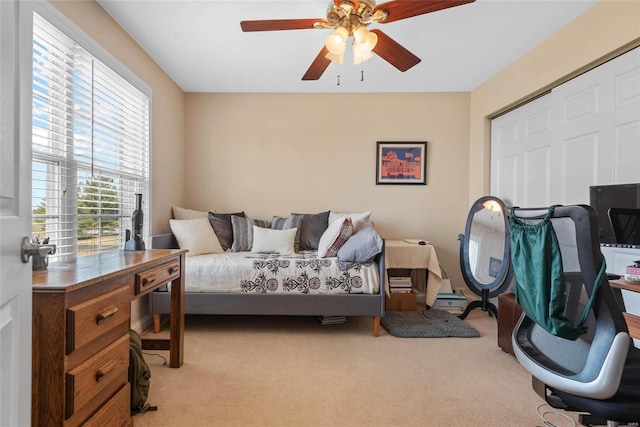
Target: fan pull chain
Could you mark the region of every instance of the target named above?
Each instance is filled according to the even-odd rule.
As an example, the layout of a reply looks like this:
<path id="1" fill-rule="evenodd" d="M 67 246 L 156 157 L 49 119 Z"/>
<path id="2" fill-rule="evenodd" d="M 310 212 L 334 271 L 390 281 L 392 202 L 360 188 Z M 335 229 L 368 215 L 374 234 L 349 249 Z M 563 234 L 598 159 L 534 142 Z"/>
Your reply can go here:
<path id="1" fill-rule="evenodd" d="M 360 80 L 361 82 L 364 81 L 364 70 L 361 70 L 361 78 Z"/>
<path id="2" fill-rule="evenodd" d="M 337 75 L 337 86 L 340 86 L 340 75 Z"/>

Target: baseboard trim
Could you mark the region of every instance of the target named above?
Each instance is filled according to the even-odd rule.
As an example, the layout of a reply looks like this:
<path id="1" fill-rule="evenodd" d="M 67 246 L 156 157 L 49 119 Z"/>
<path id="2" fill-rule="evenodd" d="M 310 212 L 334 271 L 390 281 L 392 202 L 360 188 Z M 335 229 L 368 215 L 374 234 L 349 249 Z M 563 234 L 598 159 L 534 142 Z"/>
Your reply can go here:
<path id="1" fill-rule="evenodd" d="M 153 316 L 152 314 L 148 314 L 143 317 L 133 324 L 132 323 L 131 328 L 140 334 L 149 330 L 153 330 Z"/>

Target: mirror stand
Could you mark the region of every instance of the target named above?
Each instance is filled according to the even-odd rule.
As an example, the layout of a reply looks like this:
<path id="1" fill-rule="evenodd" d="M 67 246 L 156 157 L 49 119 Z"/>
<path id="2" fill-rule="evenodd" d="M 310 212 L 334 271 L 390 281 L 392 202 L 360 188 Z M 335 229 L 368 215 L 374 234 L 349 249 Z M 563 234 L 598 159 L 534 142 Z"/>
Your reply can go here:
<path id="1" fill-rule="evenodd" d="M 461 319 L 465 319 L 470 312 L 476 308 L 481 308 L 482 311 L 488 311 L 490 316 L 493 315 L 497 320 L 498 315 L 497 308 L 494 304 L 489 301 L 489 289 L 482 289 L 482 300 L 475 300 L 468 304 L 464 312 L 458 316 Z"/>
<path id="2" fill-rule="evenodd" d="M 477 200 L 470 209 L 465 228 L 465 233 L 458 236 L 460 243 L 460 260 L 462 276 L 468 288 L 482 299 L 468 303 L 464 312 L 457 317 L 464 320 L 472 309 L 479 308 L 497 318 L 497 307 L 490 300 L 505 291 L 511 282 L 513 272 L 510 266 L 510 235 L 506 208 L 501 200 L 492 196 L 486 196 Z"/>

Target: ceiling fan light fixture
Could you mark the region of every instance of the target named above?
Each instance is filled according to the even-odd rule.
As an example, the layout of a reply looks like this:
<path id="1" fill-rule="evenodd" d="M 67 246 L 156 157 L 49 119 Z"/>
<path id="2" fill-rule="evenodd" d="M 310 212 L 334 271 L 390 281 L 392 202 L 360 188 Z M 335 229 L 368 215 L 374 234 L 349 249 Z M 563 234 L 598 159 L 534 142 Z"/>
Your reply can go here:
<path id="1" fill-rule="evenodd" d="M 370 34 L 370 31 L 364 26 L 358 26 L 353 32 L 353 36 L 356 42 L 361 43 L 366 39 L 368 34 Z"/>
<path id="2" fill-rule="evenodd" d="M 330 53 L 337 55 L 342 55 L 346 48 L 346 41 L 349 35 L 347 29 L 343 27 L 338 27 L 334 32 L 327 37 L 325 44 Z"/>
<path id="3" fill-rule="evenodd" d="M 361 48 L 357 42 L 354 42 L 352 46 L 354 59 L 354 65 L 356 65 L 369 59 L 373 57 L 373 55 L 370 50 L 365 50 L 361 49 Z"/>
<path id="4" fill-rule="evenodd" d="M 331 28 L 336 30 L 326 40 L 324 45 L 301 80 L 318 80 L 332 61 L 342 63 L 348 37 L 353 36 L 356 42 L 352 43 L 355 64 L 371 57 L 373 50 L 381 58 L 402 72 L 406 71 L 420 63 L 420 59 L 385 33 L 377 29 L 369 31 L 366 27 L 373 22 L 384 24 L 406 19 L 473 2 L 477 0 L 387 0 L 379 6 L 375 0 L 328 0 L 329 4 L 327 9 L 326 18 L 308 19 L 275 19 L 244 21 L 239 22 L 243 32 L 316 29 L 326 29 Z"/>
<path id="5" fill-rule="evenodd" d="M 378 40 L 378 36 L 374 32 L 370 32 L 367 28 L 363 26 L 359 26 L 353 31 L 353 35 L 355 40 L 354 47 L 357 47 L 358 50 L 362 52 L 371 52 L 376 45 Z"/>
<path id="6" fill-rule="evenodd" d="M 331 52 L 328 52 L 324 57 L 340 65 L 342 65 L 344 60 L 344 54 L 335 54 Z"/>
<path id="7" fill-rule="evenodd" d="M 371 52 L 378 42 L 378 35 L 369 31 L 365 29 L 366 33 L 362 32 L 361 31 L 357 38 L 354 31 L 353 51 L 354 55 L 358 54 L 363 55 L 367 55 L 365 60 L 371 58 Z"/>

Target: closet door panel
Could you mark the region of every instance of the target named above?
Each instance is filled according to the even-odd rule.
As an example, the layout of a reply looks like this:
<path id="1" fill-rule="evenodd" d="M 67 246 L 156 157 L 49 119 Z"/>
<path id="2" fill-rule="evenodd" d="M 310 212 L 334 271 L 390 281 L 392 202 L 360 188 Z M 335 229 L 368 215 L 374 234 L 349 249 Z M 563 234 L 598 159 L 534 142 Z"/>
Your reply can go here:
<path id="1" fill-rule="evenodd" d="M 640 173 L 637 166 L 640 162 L 638 127 L 640 120 L 640 48 L 636 48 L 553 89 L 552 93 L 553 127 L 553 138 L 561 145 L 576 139 L 592 139 L 595 146 L 595 173 L 584 177 L 588 185 L 601 185 L 640 182 Z M 561 186 L 566 190 L 564 204 L 578 200 L 582 203 L 588 203 L 588 189 L 572 188 L 574 183 L 562 182 Z M 565 172 L 566 177 L 572 176 L 575 172 Z M 582 167 L 590 168 L 586 163 Z M 579 192 L 571 194 L 570 190 Z M 579 163 L 574 167 L 581 167 Z"/>
<path id="2" fill-rule="evenodd" d="M 550 95 L 544 95 L 492 121 L 492 161 L 491 194 L 501 198 L 508 205 L 525 207 L 530 206 L 543 206 L 549 198 L 550 191 L 548 175 L 540 176 L 536 171 L 543 170 L 548 171 L 550 167 L 551 101 Z"/>
<path id="3" fill-rule="evenodd" d="M 520 198 L 521 197 L 517 190 L 518 184 L 517 163 L 518 159 L 516 155 L 502 157 L 497 160 L 496 171 L 495 189 L 492 193 L 505 195 L 501 197 L 505 203 L 510 206 L 516 206 L 521 203 Z"/>
<path id="4" fill-rule="evenodd" d="M 535 150 L 527 151 L 524 156 L 525 160 L 524 183 L 525 188 L 522 206 L 527 207 L 539 207 L 548 205 L 551 197 L 551 185 L 550 181 L 551 161 L 551 147 L 547 146 Z"/>
<path id="5" fill-rule="evenodd" d="M 636 48 L 560 85 L 547 94 L 492 120 L 491 194 L 522 207 L 531 207 L 555 204 L 589 203 L 589 187 L 593 185 L 619 184 L 640 182 L 640 48 Z"/>
<path id="6" fill-rule="evenodd" d="M 620 183 L 627 183 L 640 182 L 640 120 L 625 124 L 616 127 L 614 131 L 613 154 L 613 169 L 614 181 Z"/>
<path id="7" fill-rule="evenodd" d="M 589 186 L 594 184 L 585 185 L 585 183 L 593 183 L 597 181 L 598 165 L 598 143 L 599 133 L 595 132 L 590 134 L 584 135 L 566 140 L 562 144 L 561 187 L 563 204 L 575 204 L 584 203 L 589 200 Z"/>
<path id="8" fill-rule="evenodd" d="M 614 96 L 614 108 L 615 116 L 613 125 L 612 146 L 613 153 L 612 157 L 613 179 L 614 183 L 627 183 L 640 182 L 640 57 L 640 51 L 636 55 L 621 58 L 623 72 L 619 72 L 615 79 Z"/>
<path id="9" fill-rule="evenodd" d="M 603 133 L 607 128 L 606 117 L 612 106 L 611 84 L 603 83 L 598 73 L 593 70 L 553 89 L 552 93 L 553 133 L 554 144 L 561 147 L 560 175 L 555 185 L 561 188 L 561 194 L 556 203 L 566 204 L 589 203 L 589 187 L 603 180 L 610 180 L 609 174 L 601 175 L 597 159 L 601 155 L 608 156 L 606 147 L 600 147 L 599 142 L 608 139 Z"/>

